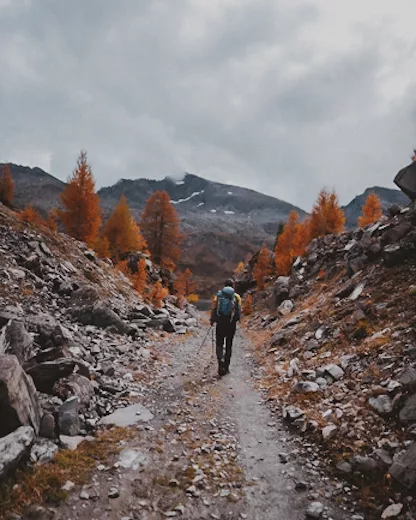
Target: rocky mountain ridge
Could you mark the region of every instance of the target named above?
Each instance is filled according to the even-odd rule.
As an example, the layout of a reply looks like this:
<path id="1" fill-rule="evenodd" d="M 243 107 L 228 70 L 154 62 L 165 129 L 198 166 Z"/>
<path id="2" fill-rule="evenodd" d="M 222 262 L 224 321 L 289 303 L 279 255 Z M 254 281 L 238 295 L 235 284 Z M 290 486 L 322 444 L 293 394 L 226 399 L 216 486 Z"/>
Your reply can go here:
<path id="1" fill-rule="evenodd" d="M 211 294 L 219 282 L 230 275 L 238 262 L 257 251 L 265 240 L 272 248 L 279 223 L 286 221 L 290 211 L 295 210 L 303 217 L 307 214 L 302 209 L 281 200 L 245 188 L 213 182 L 188 173 L 180 181 L 167 177 L 161 180 L 138 179 L 134 180 L 122 179 L 112 186 L 100 189 L 99 193 L 103 209 L 106 217 L 113 210 L 121 195 L 125 195 L 135 217 L 139 217 L 149 196 L 156 190 L 167 190 L 181 218 L 184 235 L 183 254 L 180 264 L 181 268 L 190 268 L 196 276 L 201 292 L 206 295 Z M 33 168 L 11 165 L 12 173 L 16 186 L 15 205 L 21 209 L 28 203 L 43 211 L 59 206 L 59 195 L 65 186 L 63 182 L 37 168 Z M 374 191 L 380 196 L 384 210 L 394 203 L 404 205 L 409 201 L 400 191 L 374 187 L 354 199 L 351 203 L 344 207 L 347 219 L 347 226 L 351 228 L 355 226 L 366 196 L 369 191 Z"/>

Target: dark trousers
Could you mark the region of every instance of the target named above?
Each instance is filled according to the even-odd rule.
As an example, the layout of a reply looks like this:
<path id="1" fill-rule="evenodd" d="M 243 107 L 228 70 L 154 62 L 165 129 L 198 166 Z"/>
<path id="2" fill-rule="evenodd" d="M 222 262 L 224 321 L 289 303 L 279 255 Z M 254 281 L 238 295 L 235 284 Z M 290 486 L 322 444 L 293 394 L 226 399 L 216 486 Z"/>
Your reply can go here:
<path id="1" fill-rule="evenodd" d="M 236 330 L 236 321 L 234 320 L 230 322 L 230 318 L 219 316 L 216 326 L 216 351 L 218 362 L 221 363 L 224 359 L 224 366 L 226 370 L 228 370 L 230 363 L 232 352 L 232 346 L 233 340 Z M 226 345 L 225 352 L 225 357 L 224 354 L 224 340 Z"/>

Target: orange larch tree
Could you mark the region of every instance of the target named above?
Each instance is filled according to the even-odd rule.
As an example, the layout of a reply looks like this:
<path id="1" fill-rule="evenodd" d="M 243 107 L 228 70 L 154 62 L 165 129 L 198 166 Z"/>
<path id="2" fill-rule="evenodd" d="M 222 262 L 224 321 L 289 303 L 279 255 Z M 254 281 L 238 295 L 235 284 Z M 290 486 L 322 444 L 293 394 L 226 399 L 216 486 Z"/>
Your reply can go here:
<path id="1" fill-rule="evenodd" d="M 179 271 L 179 272 L 174 283 L 174 287 L 179 299 L 185 298 L 192 303 L 196 303 L 198 300 L 198 296 L 196 293 L 197 285 L 193 278 L 193 272 L 188 268 L 183 272 Z"/>
<path id="2" fill-rule="evenodd" d="M 14 194 L 14 182 L 11 175 L 11 170 L 9 164 L 4 164 L 2 174 L 0 177 L 0 202 L 7 206 L 11 206 L 13 200 Z"/>
<path id="3" fill-rule="evenodd" d="M 271 253 L 269 249 L 266 244 L 263 244 L 258 257 L 254 270 L 253 274 L 256 281 L 257 287 L 259 290 L 263 290 L 265 286 L 265 281 L 266 277 L 270 275 L 271 271 Z"/>
<path id="4" fill-rule="evenodd" d="M 163 299 L 166 298 L 169 293 L 168 289 L 162 286 L 162 283 L 159 281 L 152 286 L 150 299 L 151 297 L 151 303 L 156 307 L 161 307 L 162 305 Z"/>
<path id="5" fill-rule="evenodd" d="M 98 235 L 92 246 L 98 257 L 103 258 L 108 258 L 111 256 L 110 249 L 110 245 L 109 241 L 106 236 L 105 237 L 102 233 Z"/>
<path id="6" fill-rule="evenodd" d="M 284 226 L 283 231 L 278 238 L 275 250 L 275 258 L 277 273 L 280 275 L 289 275 L 293 261 L 297 256 L 302 256 L 309 241 L 309 222 L 307 219 L 303 224 L 299 220 L 299 216 L 295 211 L 291 211 L 287 222 Z"/>
<path id="7" fill-rule="evenodd" d="M 18 216 L 22 221 L 36 225 L 40 226 L 44 224 L 44 221 L 41 216 L 39 212 L 30 205 L 27 205 L 22 212 L 20 212 Z"/>
<path id="8" fill-rule="evenodd" d="M 343 232 L 345 221 L 345 215 L 339 205 L 338 198 L 334 191 L 330 193 L 325 190 L 321 190 L 317 200 L 314 205 L 310 219 L 310 226 L 311 238 L 314 238 L 328 234 Z"/>
<path id="9" fill-rule="evenodd" d="M 81 151 L 80 155 L 77 162 L 77 166 L 72 175 L 68 180 L 68 183 L 61 195 L 61 200 L 65 209 L 59 211 L 59 216 L 68 234 L 81 241 L 85 242 L 90 246 L 94 245 L 101 223 L 101 211 L 98 196 L 95 189 L 95 182 L 89 165 L 87 162 L 87 156 L 85 151 Z"/>
<path id="10" fill-rule="evenodd" d="M 108 240 L 110 252 L 111 256 L 118 260 L 126 253 L 143 250 L 146 246 L 145 242 L 138 226 L 135 222 L 133 218 L 124 195 L 122 195 L 118 204 L 104 225 L 103 234 Z"/>
<path id="11" fill-rule="evenodd" d="M 362 207 L 362 216 L 359 217 L 358 222 L 359 227 L 364 227 L 368 225 L 378 221 L 382 215 L 382 210 L 380 198 L 376 194 L 372 192 L 368 196 L 365 203 Z"/>
<path id="12" fill-rule="evenodd" d="M 142 216 L 140 226 L 147 243 L 153 262 L 161 267 L 166 268 L 172 271 L 175 267 L 175 265 L 180 256 L 180 244 L 182 239 L 179 228 L 180 221 L 176 211 L 166 191 L 156 191 L 148 200 Z"/>
<path id="13" fill-rule="evenodd" d="M 135 289 L 140 295 L 143 295 L 147 285 L 147 269 L 146 262 L 144 258 L 143 258 L 138 261 L 137 266 L 137 271 L 132 277 L 132 282 Z"/>
<path id="14" fill-rule="evenodd" d="M 243 261 L 239 262 L 234 270 L 234 274 L 237 276 L 243 273 L 245 269 L 245 265 Z"/>

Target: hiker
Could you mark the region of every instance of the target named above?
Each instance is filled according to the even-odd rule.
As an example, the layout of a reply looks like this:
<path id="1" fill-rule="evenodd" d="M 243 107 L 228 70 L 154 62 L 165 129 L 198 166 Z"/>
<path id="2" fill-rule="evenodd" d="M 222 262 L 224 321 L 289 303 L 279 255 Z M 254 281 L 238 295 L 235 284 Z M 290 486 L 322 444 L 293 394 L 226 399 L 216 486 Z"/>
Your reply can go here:
<path id="1" fill-rule="evenodd" d="M 211 313 L 211 326 L 216 322 L 216 351 L 218 362 L 218 373 L 221 377 L 229 372 L 229 368 L 232 352 L 232 344 L 236 329 L 236 323 L 240 320 L 241 310 L 241 297 L 234 291 L 234 281 L 230 279 L 224 283 L 224 288 L 217 293 L 214 297 Z M 224 355 L 224 339 L 226 343 L 225 356 Z"/>

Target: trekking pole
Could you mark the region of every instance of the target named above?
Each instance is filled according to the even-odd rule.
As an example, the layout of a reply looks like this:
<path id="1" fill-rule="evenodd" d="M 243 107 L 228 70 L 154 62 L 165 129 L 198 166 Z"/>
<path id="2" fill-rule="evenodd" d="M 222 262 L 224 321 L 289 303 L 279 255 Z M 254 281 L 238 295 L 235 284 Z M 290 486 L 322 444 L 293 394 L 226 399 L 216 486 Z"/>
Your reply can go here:
<path id="1" fill-rule="evenodd" d="M 208 338 L 209 333 L 212 328 L 212 325 L 208 330 L 197 352 L 198 355 L 199 353 L 203 347 L 205 343 L 207 338 Z"/>
<path id="2" fill-rule="evenodd" d="M 212 333 L 211 337 L 212 341 L 212 350 L 211 359 L 215 358 L 214 357 L 214 330 L 212 327 Z"/>

